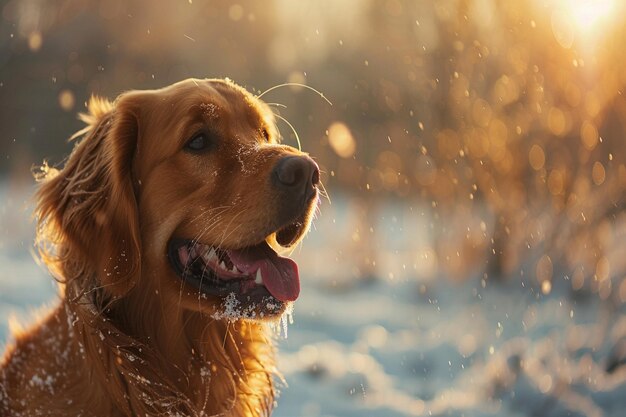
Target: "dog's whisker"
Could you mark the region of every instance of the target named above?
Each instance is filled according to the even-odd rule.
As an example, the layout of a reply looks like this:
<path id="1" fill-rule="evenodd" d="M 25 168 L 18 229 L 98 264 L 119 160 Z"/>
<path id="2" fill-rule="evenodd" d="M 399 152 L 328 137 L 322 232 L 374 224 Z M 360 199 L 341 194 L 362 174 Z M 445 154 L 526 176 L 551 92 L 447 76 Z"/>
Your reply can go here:
<path id="1" fill-rule="evenodd" d="M 320 191 L 320 195 L 326 198 L 331 205 L 332 205 L 332 201 L 331 201 L 329 193 L 328 193 L 326 188 L 322 181 L 320 181 L 319 184 L 320 188 L 321 187 Z"/>
<path id="2" fill-rule="evenodd" d="M 196 222 L 200 220 L 204 217 L 211 216 L 218 215 L 224 212 L 233 207 L 232 205 L 225 205 L 227 206 L 223 206 L 212 208 L 208 208 L 201 210 L 201 212 L 197 215 L 191 219 L 189 221 L 190 224 Z"/>
<path id="3" fill-rule="evenodd" d="M 279 107 L 284 108 L 286 109 L 287 107 L 286 105 L 279 103 L 265 103 L 269 106 Z"/>
<path id="4" fill-rule="evenodd" d="M 241 355 L 240 349 L 238 344 L 231 333 L 229 333 L 230 339 L 235 352 L 236 353 L 239 360 L 239 363 L 244 372 L 244 377 L 248 375 L 247 374 L 243 358 Z"/>
<path id="5" fill-rule="evenodd" d="M 226 325 L 226 329 L 223 340 L 222 344 L 222 348 L 225 348 L 226 342 L 227 337 L 229 333 L 229 329 L 231 322 L 229 321 L 227 321 Z"/>
<path id="6" fill-rule="evenodd" d="M 312 87 L 304 84 L 293 82 L 288 82 L 290 83 L 285 83 L 273 86 L 274 87 L 269 88 L 257 96 L 257 98 L 261 98 L 262 97 L 266 94 L 270 92 L 279 88 L 290 86 L 300 87 L 308 89 L 316 93 L 330 105 L 333 106 L 332 102 L 325 97 L 324 94 Z"/>
<path id="7" fill-rule="evenodd" d="M 294 134 L 297 142 L 298 148 L 298 150 L 302 150 L 301 142 L 298 134 L 296 130 L 292 124 L 285 118 L 282 116 L 276 113 L 273 114 L 277 117 L 277 118 L 281 120 L 289 126 Z"/>

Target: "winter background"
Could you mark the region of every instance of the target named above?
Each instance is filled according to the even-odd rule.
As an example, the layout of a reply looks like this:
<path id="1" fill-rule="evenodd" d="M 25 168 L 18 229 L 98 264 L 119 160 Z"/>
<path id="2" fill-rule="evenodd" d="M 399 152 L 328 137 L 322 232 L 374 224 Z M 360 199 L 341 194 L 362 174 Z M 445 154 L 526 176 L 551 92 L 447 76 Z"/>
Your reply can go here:
<path id="1" fill-rule="evenodd" d="M 626 203 L 626 99 L 621 95 L 626 81 L 624 6 L 620 0 L 362 0 L 320 1 L 254 0 L 238 2 L 195 0 L 154 3 L 147 0 L 12 0 L 0 4 L 0 351 L 10 341 L 9 320 L 27 321 L 56 299 L 54 282 L 33 258 L 32 194 L 36 189 L 29 170 L 44 159 L 58 165 L 72 148 L 65 139 L 81 127 L 75 116 L 92 93 L 112 98 L 126 89 L 157 88 L 188 77 L 229 77 L 256 93 L 287 82 L 314 86 L 333 102 L 332 107 L 313 92 L 294 85 L 274 89 L 262 97 L 297 129 L 304 148 L 318 160 L 330 198 L 324 199 L 312 232 L 293 254 L 300 266 L 303 289 L 287 334 L 278 336 L 280 370 L 284 376 L 275 416 L 624 416 L 626 408 Z M 296 145 L 295 136 L 287 124 L 279 124 L 286 143 Z"/>

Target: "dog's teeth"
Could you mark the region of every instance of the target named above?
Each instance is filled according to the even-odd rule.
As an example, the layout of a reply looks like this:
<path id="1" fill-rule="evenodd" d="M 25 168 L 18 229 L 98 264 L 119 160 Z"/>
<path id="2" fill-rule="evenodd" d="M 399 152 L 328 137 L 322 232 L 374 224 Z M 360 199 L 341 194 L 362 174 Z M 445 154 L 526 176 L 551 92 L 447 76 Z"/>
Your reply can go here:
<path id="1" fill-rule="evenodd" d="M 238 268 L 237 270 L 236 266 L 233 266 L 232 270 L 231 272 L 235 273 L 239 273 Z"/>
<path id="2" fill-rule="evenodd" d="M 255 283 L 260 285 L 261 284 L 263 283 L 262 278 L 262 274 L 260 269 L 261 268 L 257 269 L 255 280 Z"/>
<path id="3" fill-rule="evenodd" d="M 226 266 L 224 262 L 225 261 L 221 261 L 219 265 L 220 267 L 221 268 L 225 270 L 227 270 Z"/>
<path id="4" fill-rule="evenodd" d="M 180 247 L 178 251 L 180 260 L 182 265 L 186 267 L 190 259 L 189 252 L 186 247 Z"/>
<path id="5" fill-rule="evenodd" d="M 205 254 L 204 258 L 207 263 L 211 261 L 216 255 L 215 249 L 213 248 L 209 248 L 211 249 L 207 252 Z"/>

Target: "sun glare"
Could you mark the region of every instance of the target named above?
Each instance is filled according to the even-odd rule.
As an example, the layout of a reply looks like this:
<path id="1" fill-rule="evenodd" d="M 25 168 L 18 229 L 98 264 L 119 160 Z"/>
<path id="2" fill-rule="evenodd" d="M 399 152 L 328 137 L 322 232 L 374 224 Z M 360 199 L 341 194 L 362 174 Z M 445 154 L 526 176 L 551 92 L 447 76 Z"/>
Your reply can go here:
<path id="1" fill-rule="evenodd" d="M 560 45 L 566 48 L 570 48 L 575 41 L 588 47 L 593 44 L 599 37 L 608 32 L 607 27 L 614 21 L 614 17 L 620 13 L 617 0 L 553 0 L 551 18 L 553 34 Z"/>
<path id="2" fill-rule="evenodd" d="M 577 28 L 586 33 L 596 30 L 602 30 L 602 26 L 607 23 L 611 16 L 615 11 L 615 0 L 567 0 L 563 2 L 563 6 L 567 8 Z"/>

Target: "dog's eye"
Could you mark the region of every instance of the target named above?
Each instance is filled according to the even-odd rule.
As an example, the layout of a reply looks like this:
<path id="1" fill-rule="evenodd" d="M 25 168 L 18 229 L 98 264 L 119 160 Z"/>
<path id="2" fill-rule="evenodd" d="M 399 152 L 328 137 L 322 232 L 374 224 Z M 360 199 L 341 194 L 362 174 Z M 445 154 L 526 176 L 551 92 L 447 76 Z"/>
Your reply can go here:
<path id="1" fill-rule="evenodd" d="M 186 143 L 185 148 L 192 151 L 198 152 L 206 149 L 209 143 L 206 133 L 199 133 L 195 135 Z"/>

